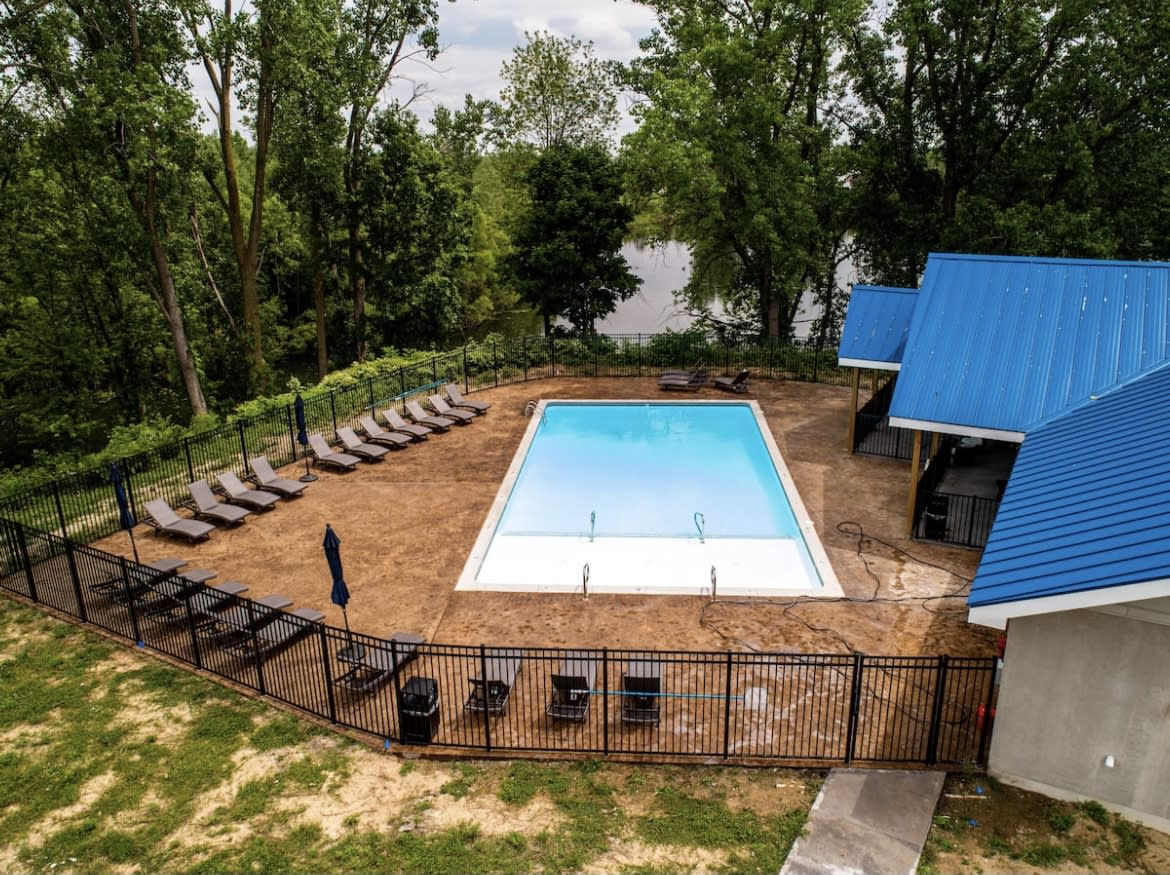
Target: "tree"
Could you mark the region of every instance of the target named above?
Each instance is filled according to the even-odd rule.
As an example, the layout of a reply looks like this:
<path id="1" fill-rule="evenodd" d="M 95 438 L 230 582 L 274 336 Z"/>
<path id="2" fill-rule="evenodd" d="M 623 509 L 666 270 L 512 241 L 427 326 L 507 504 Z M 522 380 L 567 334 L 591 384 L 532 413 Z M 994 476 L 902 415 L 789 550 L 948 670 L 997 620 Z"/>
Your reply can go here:
<path id="1" fill-rule="evenodd" d="M 840 162 L 832 159 L 838 129 L 822 109 L 832 105 L 839 89 L 831 60 L 841 46 L 842 27 L 860 12 L 858 0 L 818 0 L 812 3 L 772 0 L 649 0 L 657 12 L 659 29 L 641 44 L 645 54 L 626 71 L 627 84 L 646 99 L 632 108 L 640 128 L 622 143 L 630 191 L 635 197 L 657 199 L 667 224 L 663 232 L 692 245 L 695 259 L 691 292 L 715 275 L 726 278 L 719 292 L 729 310 L 751 314 L 740 328 L 777 337 L 788 335 L 803 292 L 832 283 L 831 258 L 845 232 L 845 218 L 835 206 L 842 183 Z"/>
<path id="2" fill-rule="evenodd" d="M 519 294 L 543 315 L 547 334 L 555 317 L 566 317 L 578 331 L 593 333 L 595 320 L 613 312 L 617 303 L 630 297 L 642 282 L 630 270 L 620 250 L 633 213 L 621 200 L 621 177 L 614 162 L 602 146 L 577 147 L 557 144 L 544 152 L 526 175 L 532 204 L 513 241 L 514 249 L 507 262 Z"/>
<path id="3" fill-rule="evenodd" d="M 344 8 L 341 48 L 337 66 L 346 92 L 348 105 L 343 174 L 347 210 L 346 223 L 348 242 L 348 277 L 353 311 L 354 349 L 356 360 L 363 361 L 366 351 L 365 305 L 368 276 L 366 266 L 366 231 L 362 208 L 366 200 L 362 192 L 368 156 L 367 128 L 384 91 L 394 79 L 402 77 L 401 66 L 420 57 L 433 60 L 439 52 L 437 29 L 438 12 L 435 0 L 351 0 Z M 419 93 L 418 87 L 401 108 L 406 108 Z"/>
<path id="4" fill-rule="evenodd" d="M 39 105 L 63 134 L 59 142 L 77 180 L 96 174 L 120 191 L 135 218 L 134 231 L 126 237 L 143 284 L 165 317 L 180 377 L 193 416 L 208 412 L 180 301 L 170 228 L 184 226 L 186 171 L 191 165 L 196 136 L 193 121 L 195 112 L 184 65 L 187 52 L 176 26 L 174 7 L 164 3 L 76 3 L 41 2 L 15 10 L 0 23 L 6 62 L 21 72 L 22 83 L 39 92 Z"/>
<path id="5" fill-rule="evenodd" d="M 618 122 L 615 76 L 611 67 L 595 58 L 592 43 L 583 43 L 575 37 L 561 38 L 542 32 L 526 33 L 527 45 L 515 48 L 513 59 L 502 64 L 501 75 L 507 84 L 501 93 L 494 117 L 498 131 L 504 139 L 531 143 L 541 150 L 562 145 L 584 146 L 606 141 Z"/>

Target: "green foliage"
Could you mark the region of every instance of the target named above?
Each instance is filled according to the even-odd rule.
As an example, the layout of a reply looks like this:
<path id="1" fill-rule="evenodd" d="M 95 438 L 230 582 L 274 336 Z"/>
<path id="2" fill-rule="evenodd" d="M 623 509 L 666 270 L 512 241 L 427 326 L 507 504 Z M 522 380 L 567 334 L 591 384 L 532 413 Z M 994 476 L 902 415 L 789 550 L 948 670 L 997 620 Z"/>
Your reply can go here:
<path id="1" fill-rule="evenodd" d="M 619 302 L 632 296 L 642 281 L 631 272 L 620 250 L 633 212 L 620 200 L 621 188 L 616 165 L 601 147 L 554 146 L 544 152 L 526 175 L 531 194 L 531 207 L 514 238 L 514 250 L 507 260 L 508 268 L 522 297 L 544 315 L 547 325 L 553 317 L 566 317 L 579 332 L 592 333 L 595 321 L 611 313 Z"/>
<path id="2" fill-rule="evenodd" d="M 549 32 L 526 33 L 526 45 L 515 48 L 512 59 L 501 66 L 501 77 L 506 83 L 492 114 L 498 137 L 506 141 L 520 141 L 532 144 L 541 150 L 564 146 L 580 147 L 604 144 L 618 120 L 616 85 L 612 67 L 594 57 L 592 42 L 584 43 L 575 37 L 559 37 Z"/>
<path id="3" fill-rule="evenodd" d="M 1078 810 L 1095 823 L 1101 826 L 1108 826 L 1110 816 L 1108 810 L 1100 803 L 1095 800 L 1088 800 L 1078 804 Z"/>

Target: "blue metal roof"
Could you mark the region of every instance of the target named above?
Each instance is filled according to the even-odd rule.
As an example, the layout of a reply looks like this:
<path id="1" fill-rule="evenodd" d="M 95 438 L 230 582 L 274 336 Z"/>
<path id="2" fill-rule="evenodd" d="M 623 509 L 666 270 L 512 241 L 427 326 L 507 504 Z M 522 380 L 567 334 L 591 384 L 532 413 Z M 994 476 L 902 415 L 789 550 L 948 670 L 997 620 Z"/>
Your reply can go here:
<path id="1" fill-rule="evenodd" d="M 842 365 L 877 366 L 901 363 L 907 336 L 918 297 L 918 289 L 860 285 L 855 285 L 852 290 L 839 344 L 839 360 Z"/>
<path id="2" fill-rule="evenodd" d="M 1170 578 L 1170 466 L 1167 462 L 1166 430 L 1170 417 L 1170 364 L 1078 407 L 1029 434 L 1022 445 L 971 591 L 968 604 L 973 607 L 1026 600 Z"/>
<path id="3" fill-rule="evenodd" d="M 930 255 L 906 343 L 900 376 L 891 402 L 890 418 L 1024 434 L 1063 412 L 1170 361 L 1170 264 L 947 254 Z"/>

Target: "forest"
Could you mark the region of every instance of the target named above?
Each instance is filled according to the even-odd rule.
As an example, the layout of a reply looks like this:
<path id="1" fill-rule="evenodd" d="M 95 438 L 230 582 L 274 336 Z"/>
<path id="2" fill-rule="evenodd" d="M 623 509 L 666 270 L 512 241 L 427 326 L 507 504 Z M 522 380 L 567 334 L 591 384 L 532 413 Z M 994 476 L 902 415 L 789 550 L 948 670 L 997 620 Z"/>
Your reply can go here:
<path id="1" fill-rule="evenodd" d="M 220 421 L 254 398 L 318 382 L 337 369 L 386 357 L 392 362 L 522 328 L 585 334 L 639 285 L 619 253 L 624 240 L 686 243 L 694 264 L 679 304 L 699 316 L 698 329 L 729 337 L 788 338 L 802 295 L 819 305 L 814 337 L 834 344 L 849 291 L 836 285 L 836 267 L 848 258 L 866 283 L 916 286 L 929 251 L 953 251 L 1138 260 L 1170 258 L 1170 6 L 1158 0 L 810 0 L 645 0 L 658 24 L 628 65 L 604 61 L 579 38 L 531 32 L 503 65 L 499 97 L 451 108 L 389 96 L 417 62 L 440 57 L 438 0 L 0 0 L 0 468 L 99 451 L 110 440 Z M 619 98 L 629 103 L 636 130 L 618 139 Z M 210 101 L 195 98 L 194 74 L 210 84 Z"/>

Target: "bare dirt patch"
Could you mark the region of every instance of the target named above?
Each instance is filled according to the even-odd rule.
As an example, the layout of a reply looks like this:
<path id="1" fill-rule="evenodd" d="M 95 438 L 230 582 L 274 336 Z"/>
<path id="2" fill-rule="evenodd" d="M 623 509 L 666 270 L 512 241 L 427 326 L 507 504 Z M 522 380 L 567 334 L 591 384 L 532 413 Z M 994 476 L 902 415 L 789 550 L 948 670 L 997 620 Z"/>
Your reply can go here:
<path id="1" fill-rule="evenodd" d="M 350 590 L 349 621 L 354 630 L 382 636 L 399 629 L 417 631 L 435 642 L 508 646 L 595 646 L 697 650 L 751 649 L 838 653 L 852 649 L 871 654 L 989 656 L 995 653 L 995 633 L 966 623 L 964 579 L 974 575 L 978 552 L 918 543 L 905 539 L 908 463 L 849 454 L 845 449 L 851 394 L 847 388 L 790 382 L 753 382 L 751 397 L 759 402 L 848 599 L 823 605 L 815 600 L 744 600 L 709 609 L 707 600 L 696 596 L 577 595 L 454 591 L 454 586 L 528 422 L 522 413 L 526 400 L 540 398 L 654 398 L 662 396 L 652 378 L 583 379 L 562 377 L 476 392 L 494 407 L 488 415 L 345 475 L 322 470 L 303 498 L 230 530 L 218 529 L 208 542 L 191 547 L 138 533 L 143 561 L 176 554 L 219 573 L 219 580 L 243 580 L 253 597 L 281 591 L 299 605 L 322 609 L 332 624 L 341 626 L 340 611 L 329 602 L 329 573 L 320 547 L 325 523 L 332 523 L 339 535 Z M 127 537 L 118 534 L 95 545 L 115 553 L 128 553 Z M 281 473 L 296 478 L 304 469 L 294 464 Z"/>
<path id="2" fill-rule="evenodd" d="M 611 849 L 581 870 L 586 875 L 601 875 L 621 871 L 647 869 L 655 871 L 687 872 L 693 875 L 706 875 L 721 869 L 726 863 L 727 855 L 724 851 L 699 848 L 685 848 L 648 845 L 635 840 L 621 840 L 613 843 Z"/>

